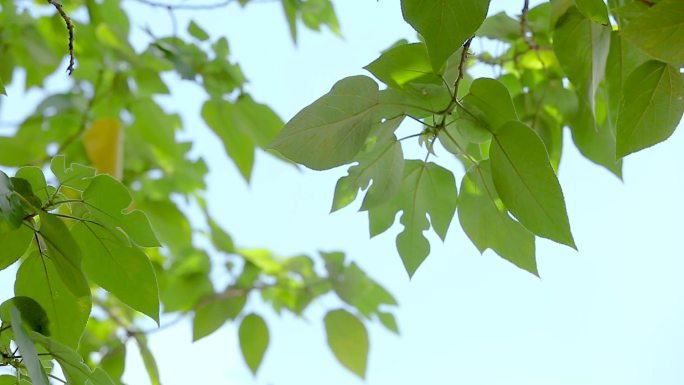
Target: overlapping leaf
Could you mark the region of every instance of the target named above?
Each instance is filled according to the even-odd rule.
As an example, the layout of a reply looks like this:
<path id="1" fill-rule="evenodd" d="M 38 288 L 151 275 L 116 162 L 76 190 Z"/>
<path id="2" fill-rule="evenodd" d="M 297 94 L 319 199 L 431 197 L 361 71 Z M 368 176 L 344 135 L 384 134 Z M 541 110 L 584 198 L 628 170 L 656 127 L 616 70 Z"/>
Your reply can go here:
<path id="1" fill-rule="evenodd" d="M 350 162 L 363 146 L 373 125 L 373 112 L 378 103 L 378 85 L 371 79 L 364 76 L 356 76 L 342 79 L 332 87 L 331 91 L 295 115 L 285 126 L 272 143 L 272 148 L 294 161 L 316 170 L 328 169 Z"/>
<path id="2" fill-rule="evenodd" d="M 623 33 L 625 38 L 650 55 L 657 59 L 677 65 L 684 65 L 684 43 L 681 38 L 684 33 L 684 2 L 677 0 L 661 0 L 645 10 L 637 17 L 631 20 L 624 28 Z"/>
<path id="3" fill-rule="evenodd" d="M 76 347 L 90 314 L 91 306 L 90 291 L 86 295 L 76 296 L 69 290 L 63 281 L 51 259 L 35 254 L 23 261 L 17 273 L 15 284 L 15 295 L 29 297 L 36 301 L 45 311 L 50 322 L 50 331 L 51 337 L 60 342 L 71 347 Z"/>
<path id="4" fill-rule="evenodd" d="M 463 178 L 461 185 L 458 211 L 459 219 L 464 231 L 482 254 L 487 249 L 491 249 L 517 266 L 537 275 L 535 255 L 535 244 L 534 235 L 519 223 L 510 218 L 497 193 L 492 180 L 489 160 L 472 167 Z"/>
<path id="5" fill-rule="evenodd" d="M 401 0 L 403 18 L 424 38 L 428 49 L 432 66 L 435 71 L 439 71 L 450 55 L 462 46 L 465 41 L 474 34 L 486 18 L 490 0 L 481 0 L 477 1 L 469 0 L 434 1 L 412 0 Z"/>
<path id="6" fill-rule="evenodd" d="M 455 212 L 457 200 L 457 192 L 453 174 L 446 169 L 432 162 L 426 163 L 415 160 L 408 160 L 405 165 L 403 181 L 399 191 L 390 201 L 385 204 L 369 210 L 371 235 L 379 234 L 391 226 L 398 211 L 404 212 L 400 220 L 405 229 L 397 236 L 397 247 L 409 276 L 412 276 L 429 253 L 430 248 L 429 243 L 423 234 L 431 225 L 441 239 L 445 238 L 447 230 Z M 428 213 L 430 217 L 429 223 L 427 217 Z"/>
<path id="7" fill-rule="evenodd" d="M 609 51 L 611 27 L 596 23 L 582 14 L 576 7 L 572 6 L 567 11 L 558 21 L 553 36 L 554 51 L 563 70 L 571 81 L 579 90 L 584 100 L 594 109 L 596 95 L 599 85 L 604 78 L 606 63 Z"/>
<path id="8" fill-rule="evenodd" d="M 525 227 L 537 235 L 565 244 L 574 248 L 575 244 L 571 233 L 561 187 L 550 163 L 543 142 L 530 128 L 517 121 L 511 121 L 500 128 L 494 136 L 490 150 L 492 178 L 498 194 L 505 205 Z"/>

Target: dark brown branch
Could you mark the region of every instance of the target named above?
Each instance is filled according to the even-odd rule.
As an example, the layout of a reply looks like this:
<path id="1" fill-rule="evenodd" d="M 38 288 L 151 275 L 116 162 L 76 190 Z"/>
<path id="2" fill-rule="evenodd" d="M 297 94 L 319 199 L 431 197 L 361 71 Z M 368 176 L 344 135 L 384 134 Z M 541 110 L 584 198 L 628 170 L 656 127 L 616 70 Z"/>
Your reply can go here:
<path id="1" fill-rule="evenodd" d="M 66 13 L 63 9 L 62 4 L 54 0 L 47 0 L 47 2 L 53 6 L 57 11 L 60 16 L 65 22 L 68 33 L 68 42 L 69 64 L 66 70 L 69 75 L 71 75 L 75 68 L 74 40 L 74 25 L 70 17 Z"/>
<path id="2" fill-rule="evenodd" d="M 465 74 L 465 66 L 469 54 L 469 50 L 473 37 L 468 38 L 463 45 L 461 55 L 460 61 L 458 69 L 458 75 L 455 81 L 454 85 L 454 89 L 452 97 L 454 101 L 456 100 L 460 84 Z"/>

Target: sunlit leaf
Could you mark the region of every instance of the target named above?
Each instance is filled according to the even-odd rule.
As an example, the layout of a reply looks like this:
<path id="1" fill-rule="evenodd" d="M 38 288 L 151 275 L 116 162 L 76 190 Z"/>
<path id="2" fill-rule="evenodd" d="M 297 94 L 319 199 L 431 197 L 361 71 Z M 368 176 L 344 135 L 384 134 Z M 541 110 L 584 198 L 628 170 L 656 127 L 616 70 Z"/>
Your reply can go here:
<path id="1" fill-rule="evenodd" d="M 226 321 L 235 319 L 241 312 L 246 302 L 246 295 L 239 296 L 212 298 L 202 301 L 195 311 L 195 315 L 193 319 L 193 342 L 211 334 L 224 324 Z"/>
<path id="2" fill-rule="evenodd" d="M 108 174 L 117 179 L 121 179 L 123 171 L 123 138 L 124 132 L 120 122 L 114 119 L 108 118 L 103 118 L 93 122 L 83 135 L 83 141 L 86 152 L 92 164 L 96 169 L 100 173 Z"/>
<path id="3" fill-rule="evenodd" d="M 364 67 L 377 78 L 390 86 L 400 88 L 407 83 L 423 83 L 442 84 L 443 82 L 439 75 L 433 72 L 426 46 L 422 43 L 413 43 L 395 46 L 386 51 L 377 59 Z"/>
<path id="4" fill-rule="evenodd" d="M 71 292 L 77 297 L 88 297 L 90 294 L 90 289 L 82 269 L 82 252 L 69 230 L 62 220 L 56 215 L 44 212 L 40 214 L 40 229 L 38 232 L 47 247 L 47 255 L 52 261 L 62 281 Z"/>
<path id="5" fill-rule="evenodd" d="M 121 228 L 137 245 L 147 247 L 155 247 L 160 245 L 146 215 L 140 210 L 127 211 L 131 203 L 131 196 L 125 186 L 115 179 L 107 175 L 97 175 L 90 183 L 83 193 L 82 198 L 90 210 L 93 217 L 99 222 L 114 228 Z"/>
<path id="6" fill-rule="evenodd" d="M 159 293 L 155 273 L 147 255 L 140 249 L 134 245 L 130 245 L 120 232 L 108 229 L 86 222 L 79 222 L 72 227 L 71 232 L 82 250 L 87 250 L 83 257 L 83 264 L 86 274 L 92 281 L 113 294 L 123 302 L 135 309 L 147 315 L 159 323 Z"/>
<path id="7" fill-rule="evenodd" d="M 50 336 L 56 340 L 71 347 L 76 347 L 90 314 L 91 306 L 90 291 L 86 295 L 76 296 L 68 289 L 56 270 L 55 265 L 51 259 L 35 254 L 23 261 L 17 273 L 15 284 L 15 295 L 29 297 L 36 301 L 46 311 L 50 324 Z"/>

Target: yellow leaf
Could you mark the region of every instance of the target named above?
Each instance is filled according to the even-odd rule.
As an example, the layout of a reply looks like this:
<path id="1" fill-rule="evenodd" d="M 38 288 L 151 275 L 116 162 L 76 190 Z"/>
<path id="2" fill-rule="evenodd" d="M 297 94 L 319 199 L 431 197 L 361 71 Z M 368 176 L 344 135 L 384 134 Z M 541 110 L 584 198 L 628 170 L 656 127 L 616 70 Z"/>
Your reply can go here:
<path id="1" fill-rule="evenodd" d="M 121 179 L 123 170 L 123 129 L 119 121 L 109 118 L 104 118 L 95 121 L 84 134 L 83 141 L 87 154 L 92 164 L 99 173 L 105 173 L 110 175 L 117 179 Z"/>

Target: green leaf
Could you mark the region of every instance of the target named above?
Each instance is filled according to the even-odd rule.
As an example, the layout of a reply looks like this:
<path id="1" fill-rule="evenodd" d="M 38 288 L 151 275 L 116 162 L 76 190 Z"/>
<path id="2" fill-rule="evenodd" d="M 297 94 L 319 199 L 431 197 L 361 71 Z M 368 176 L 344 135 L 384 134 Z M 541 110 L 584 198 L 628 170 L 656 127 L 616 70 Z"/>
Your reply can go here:
<path id="1" fill-rule="evenodd" d="M 14 176 L 23 179 L 29 182 L 32 191 L 40 200 L 43 203 L 47 202 L 50 197 L 51 190 L 55 190 L 51 186 L 49 187 L 46 182 L 45 177 L 42 171 L 39 167 L 31 166 L 21 167 Z"/>
<path id="2" fill-rule="evenodd" d="M 0 271 L 8 267 L 18 260 L 25 252 L 30 244 L 34 236 L 34 232 L 29 227 L 23 226 L 8 232 L 0 232 L 0 245 L 2 245 L 2 251 L 0 254 Z"/>
<path id="3" fill-rule="evenodd" d="M 623 36 L 642 50 L 657 59 L 676 65 L 684 65 L 684 43 L 681 38 L 684 33 L 684 3 L 680 0 L 661 0 L 641 13 L 638 17 L 630 20 L 623 30 Z"/>
<path id="4" fill-rule="evenodd" d="M 193 21 L 191 20 L 188 26 L 187 30 L 189 34 L 195 38 L 200 41 L 205 41 L 209 39 L 209 36 L 206 31 L 205 31 L 197 24 Z"/>
<path id="5" fill-rule="evenodd" d="M 294 116 L 285 126 L 272 143 L 272 147 L 289 159 L 313 169 L 320 170 L 332 168 L 350 162 L 361 149 L 372 128 L 374 110 L 378 103 L 378 85 L 371 79 L 364 76 L 354 76 L 341 80 L 335 84 L 329 93 L 323 96 Z"/>
<path id="6" fill-rule="evenodd" d="M 509 92 L 505 85 L 497 80 L 486 78 L 478 78 L 471 84 L 469 92 L 463 99 L 463 104 L 468 112 L 461 115 L 467 118 L 474 118 L 479 123 L 484 123 L 488 127 L 490 131 L 495 131 L 504 124 L 512 120 L 519 120 Z M 469 114 L 476 115 L 473 117 Z"/>
<path id="7" fill-rule="evenodd" d="M 40 304 L 30 297 L 22 296 L 16 296 L 4 302 L 0 305 L 0 317 L 4 323 L 11 323 L 10 309 L 15 308 L 19 310 L 23 322 L 32 330 L 47 336 L 50 336 L 49 325 L 49 320 L 47 314 Z"/>
<path id="8" fill-rule="evenodd" d="M 432 66 L 438 72 L 449 56 L 462 46 L 464 42 L 476 32 L 485 19 L 489 6 L 489 0 L 462 0 L 434 1 L 426 4 L 423 0 L 402 0 L 401 4 L 404 19 L 424 38 L 429 52 Z"/>
<path id="9" fill-rule="evenodd" d="M 326 262 L 326 267 L 329 273 L 333 288 L 337 295 L 345 302 L 356 308 L 364 316 L 369 317 L 374 313 L 379 314 L 382 305 L 397 305 L 395 298 L 381 286 L 369 277 L 354 263 L 349 264 L 349 266 L 337 266 L 324 255 Z"/>
<path id="10" fill-rule="evenodd" d="M 493 138 L 489 154 L 491 159 L 492 178 L 498 194 L 505 205 L 518 220 L 529 230 L 539 236 L 576 248 L 571 232 L 561 187 L 550 163 L 543 142 L 530 128 L 519 122 L 511 121 L 500 128 Z"/>
<path id="11" fill-rule="evenodd" d="M 69 230 L 60 218 L 55 215 L 44 212 L 40 214 L 40 229 L 38 232 L 47 245 L 47 254 L 54 263 L 54 265 L 62 281 L 76 297 L 90 297 L 90 289 L 88 283 L 82 270 L 82 256 L 81 251 Z"/>
<path id="12" fill-rule="evenodd" d="M 45 311 L 50 322 L 50 333 L 52 338 L 71 347 L 76 347 L 90 314 L 91 306 L 90 293 L 77 297 L 69 290 L 61 279 L 55 267 L 54 260 L 35 254 L 23 261 L 17 273 L 15 284 L 15 295 L 29 297 L 35 300 Z"/>
<path id="13" fill-rule="evenodd" d="M 159 291 L 154 270 L 147 255 L 140 249 L 134 245 L 130 245 L 123 235 L 117 230 L 112 230 L 85 222 L 80 222 L 73 226 L 71 231 L 73 236 L 82 250 L 87 250 L 83 259 L 83 267 L 88 277 L 95 283 L 114 295 L 124 303 L 133 308 L 147 315 L 158 323 L 159 319 Z"/>
<path id="14" fill-rule="evenodd" d="M 430 249 L 429 243 L 423 234 L 431 225 L 441 239 L 445 239 L 447 230 L 455 212 L 457 200 L 457 192 L 453 174 L 448 170 L 432 162 L 426 163 L 415 160 L 407 160 L 404 171 L 404 176 L 400 190 L 390 201 L 385 204 L 369 210 L 371 236 L 384 231 L 391 226 L 398 211 L 404 211 L 401 219 L 404 229 L 397 237 L 397 247 L 409 276 L 412 276 L 428 254 Z M 430 217 L 429 223 L 427 219 L 428 213 Z"/>
<path id="15" fill-rule="evenodd" d="M 575 7 L 570 7 L 566 13 L 558 21 L 553 37 L 554 51 L 563 70 L 573 85 L 579 89 L 583 98 L 591 107 L 592 111 L 594 111 L 596 93 L 600 84 L 604 77 L 607 58 L 609 51 L 611 27 L 595 23 L 586 17 Z"/>
<path id="16" fill-rule="evenodd" d="M 19 378 L 13 375 L 0 375 L 0 385 L 21 385 Z"/>
<path id="17" fill-rule="evenodd" d="M 339 362 L 346 368 L 361 378 L 365 378 L 369 345 L 368 334 L 365 327 L 361 321 L 353 315 L 345 310 L 339 309 L 327 313 L 324 319 L 328 345 Z"/>
<path id="18" fill-rule="evenodd" d="M 615 154 L 616 144 L 616 139 L 615 134 L 608 123 L 597 125 L 589 105 L 582 99 L 580 99 L 578 112 L 574 117 L 570 117 L 569 122 L 574 143 L 583 155 L 591 161 L 604 167 L 620 178 L 622 178 L 622 160 L 616 158 Z"/>
<path id="19" fill-rule="evenodd" d="M 656 61 L 649 61 L 638 67 L 627 79 L 624 86 L 624 93 L 618 116 L 617 127 L 617 156 L 621 157 L 648 147 L 663 141 L 672 135 L 684 113 L 684 83 L 678 68 Z"/>
<path id="20" fill-rule="evenodd" d="M 139 210 L 127 211 L 132 201 L 129 190 L 120 182 L 108 175 L 99 175 L 94 177 L 82 195 L 82 199 L 88 206 L 94 219 L 98 222 L 113 228 L 121 228 L 138 246 L 149 247 L 156 247 L 160 245 L 145 213 Z"/>
<path id="21" fill-rule="evenodd" d="M 231 114 L 234 110 L 233 105 L 229 102 L 222 99 L 210 99 L 203 105 L 201 115 L 205 122 L 219 137 L 223 144 L 227 154 L 233 161 L 243 177 L 248 181 L 250 180 L 252 169 L 254 162 L 254 151 L 255 145 L 249 135 L 238 128 Z"/>
<path id="22" fill-rule="evenodd" d="M 386 51 L 376 60 L 364 67 L 367 70 L 384 83 L 392 87 L 400 88 L 409 83 L 428 83 L 441 85 L 443 82 L 440 76 L 433 71 L 425 44 L 421 43 L 415 43 L 395 46 Z"/>
<path id="23" fill-rule="evenodd" d="M 610 25 L 610 24 L 607 6 L 603 0 L 575 0 L 575 3 L 579 11 L 586 17 L 592 20 L 593 22 L 604 25 Z"/>
<path id="24" fill-rule="evenodd" d="M 212 298 L 206 301 L 202 301 L 195 311 L 195 315 L 193 319 L 193 342 L 211 334 L 224 324 L 227 320 L 234 320 L 241 312 L 246 302 L 246 295 L 236 296 L 224 298 L 217 294 L 217 299 Z"/>
<path id="25" fill-rule="evenodd" d="M 23 325 L 21 314 L 17 308 L 13 306 L 10 306 L 9 311 L 11 320 L 11 324 L 15 342 L 22 358 L 23 363 L 26 367 L 34 385 L 47 385 L 50 383 L 38 357 L 37 351 L 33 341 L 29 336 Z"/>
<path id="26" fill-rule="evenodd" d="M 4 172 L 0 171 L 0 234 L 6 232 L 19 228 L 23 221 L 26 212 L 22 203 L 21 196 L 14 191 L 14 187 L 11 180 Z"/>
<path id="27" fill-rule="evenodd" d="M 149 348 L 147 341 L 144 335 L 138 333 L 135 335 L 135 339 L 138 345 L 143 361 L 145 367 L 152 385 L 161 385 L 159 370 L 154 356 Z"/>
<path id="28" fill-rule="evenodd" d="M 292 40 L 296 45 L 297 39 L 297 0 L 281 0 L 282 5 L 285 16 L 287 21 Z"/>
<path id="29" fill-rule="evenodd" d="M 520 26 L 520 22 L 510 17 L 504 12 L 500 12 L 488 17 L 483 23 L 477 31 L 477 35 L 491 39 L 496 39 L 504 41 L 513 41 L 519 38 L 521 33 Z"/>
<path id="30" fill-rule="evenodd" d="M 31 331 L 31 338 L 36 342 L 42 345 L 59 364 L 66 378 L 68 384 L 114 385 L 114 383 L 105 372 L 100 369 L 93 370 L 86 364 L 81 356 L 73 349 L 69 346 L 63 344 L 56 340 Z"/>
<path id="31" fill-rule="evenodd" d="M 125 369 L 126 351 L 126 345 L 117 340 L 112 347 L 110 347 L 99 363 L 99 367 L 107 373 L 112 378 L 116 380 L 120 383 Z"/>
<path id="32" fill-rule="evenodd" d="M 390 199 L 399 189 L 403 175 L 404 159 L 401 145 L 394 135 L 391 139 L 382 143 L 373 143 L 368 151 L 363 153 L 357 158 L 358 164 L 349 168 L 348 175 L 339 179 L 335 189 L 332 211 L 340 209 L 351 203 L 355 199 L 359 189 L 368 189 L 361 208 L 366 210 L 379 205 Z"/>
<path id="33" fill-rule="evenodd" d="M 269 343 L 269 333 L 267 325 L 263 318 L 256 314 L 250 314 L 243 318 L 239 328 L 239 333 L 240 347 L 245 361 L 254 375 L 257 372 Z"/>
<path id="34" fill-rule="evenodd" d="M 535 236 L 519 223 L 510 218 L 497 193 L 492 180 L 489 160 L 485 161 L 470 168 L 462 180 L 460 194 L 458 213 L 461 226 L 478 250 L 482 253 L 487 249 L 491 249 L 501 256 L 517 266 L 534 274 L 538 274 L 535 257 Z"/>
<path id="35" fill-rule="evenodd" d="M 0 81 L 0 95 L 4 95 L 7 96 L 6 90 L 4 84 L 4 83 L 1 78 Z"/>
<path id="36" fill-rule="evenodd" d="M 377 314 L 379 320 L 384 327 L 394 333 L 398 335 L 399 333 L 399 328 L 396 322 L 395 317 L 391 314 L 390 313 L 378 312 Z"/>
<path id="37" fill-rule="evenodd" d="M 60 186 L 67 186 L 82 191 L 89 185 L 92 178 L 95 174 L 95 169 L 84 165 L 73 163 L 68 167 L 66 167 L 66 161 L 64 155 L 58 155 L 53 158 L 50 166 L 51 170 L 58 179 Z"/>

